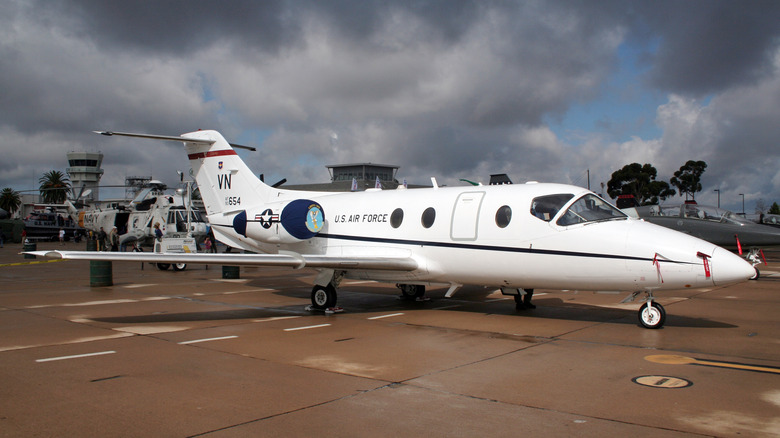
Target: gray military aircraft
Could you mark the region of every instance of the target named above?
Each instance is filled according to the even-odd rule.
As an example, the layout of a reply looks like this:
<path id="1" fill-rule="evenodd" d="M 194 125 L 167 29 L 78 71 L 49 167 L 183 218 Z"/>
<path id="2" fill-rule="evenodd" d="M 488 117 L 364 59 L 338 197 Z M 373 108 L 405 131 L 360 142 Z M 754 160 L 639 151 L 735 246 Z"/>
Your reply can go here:
<path id="1" fill-rule="evenodd" d="M 649 222 L 691 235 L 728 249 L 736 251 L 743 256 L 743 249 L 748 249 L 746 259 L 755 266 L 764 261 L 761 248 L 776 247 L 780 246 L 780 229 L 762 225 L 741 217 L 730 211 L 711 206 L 701 205 L 693 203 L 686 203 L 679 205 L 660 206 L 656 205 L 622 208 L 623 212 L 630 216 L 643 219 Z"/>

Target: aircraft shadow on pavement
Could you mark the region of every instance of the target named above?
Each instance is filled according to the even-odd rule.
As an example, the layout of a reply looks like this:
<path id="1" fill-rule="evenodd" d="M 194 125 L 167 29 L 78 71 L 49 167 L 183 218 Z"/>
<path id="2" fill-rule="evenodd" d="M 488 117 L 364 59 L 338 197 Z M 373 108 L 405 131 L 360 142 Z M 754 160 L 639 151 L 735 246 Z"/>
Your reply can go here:
<path id="1" fill-rule="evenodd" d="M 452 298 L 444 298 L 446 289 L 431 289 L 426 294 L 427 299 L 423 301 L 403 299 L 392 286 L 377 284 L 356 287 L 348 286 L 339 291 L 339 305 L 349 314 L 427 310 L 438 310 L 503 315 L 532 318 L 633 325 L 639 326 L 637 318 L 638 303 L 632 308 L 624 309 L 572 302 L 556 297 L 537 296 L 532 299 L 537 309 L 516 310 L 512 297 L 500 301 L 488 299 L 495 289 L 465 287 Z M 204 321 L 218 321 L 267 318 L 285 316 L 325 315 L 323 313 L 306 311 L 304 305 L 260 306 L 218 303 L 232 308 L 223 310 L 210 310 L 195 312 L 145 314 L 111 317 L 96 317 L 91 319 L 97 322 L 121 324 L 141 324 Z M 674 306 L 667 306 L 666 327 L 717 328 L 733 328 L 738 326 L 714 320 L 682 316 L 674 313 Z M 287 287 L 268 292 L 259 292 L 294 298 L 308 298 L 309 288 Z M 255 279 L 250 286 L 261 288 L 269 287 L 268 281 Z"/>
<path id="2" fill-rule="evenodd" d="M 303 314 L 303 310 L 300 307 L 296 306 L 288 310 L 284 307 L 270 309 L 258 308 L 235 309 L 197 312 L 167 313 L 144 314 L 112 317 L 98 317 L 90 318 L 90 320 L 97 322 L 121 324 L 139 324 L 154 323 L 154 324 L 165 323 L 203 321 L 218 321 L 252 319 L 258 319 L 285 316 L 297 316 Z"/>
<path id="3" fill-rule="evenodd" d="M 636 310 L 625 310 L 581 304 L 565 303 L 561 298 L 542 298 L 534 299 L 537 309 L 516 311 L 512 302 L 505 301 L 489 303 L 474 301 L 451 300 L 433 298 L 429 301 L 408 301 L 381 294 L 374 295 L 384 303 L 370 308 L 366 307 L 367 301 L 378 304 L 376 300 L 357 300 L 362 303 L 353 302 L 349 294 L 344 294 L 343 306 L 349 314 L 382 311 L 400 311 L 435 310 L 443 304 L 448 304 L 454 306 L 443 310 L 489 314 L 514 315 L 518 317 L 618 324 L 638 325 Z M 145 314 L 111 317 L 96 317 L 90 319 L 96 322 L 119 324 L 152 324 L 201 321 L 219 321 L 257 319 L 285 316 L 322 315 L 318 313 L 307 312 L 299 305 L 268 308 L 248 308 L 194 312 Z M 731 324 L 700 318 L 682 316 L 667 312 L 666 326 L 674 327 L 709 328 L 731 328 L 738 327 Z"/>

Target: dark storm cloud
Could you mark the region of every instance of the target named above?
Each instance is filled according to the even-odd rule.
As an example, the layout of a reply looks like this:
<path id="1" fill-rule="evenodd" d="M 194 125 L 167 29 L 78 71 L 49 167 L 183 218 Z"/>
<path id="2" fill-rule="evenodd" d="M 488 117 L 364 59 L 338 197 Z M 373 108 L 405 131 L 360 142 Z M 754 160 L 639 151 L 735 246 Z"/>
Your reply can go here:
<path id="1" fill-rule="evenodd" d="M 741 160 L 740 169 L 750 168 L 749 159 L 730 152 L 741 141 L 750 141 L 754 154 L 778 155 L 770 150 L 775 117 L 778 44 L 778 8 L 774 2 L 670 1 L 443 1 L 315 0 L 106 2 L 93 0 L 52 1 L 10 0 L 0 4 L 0 131 L 3 151 L 13 146 L 11 161 L 0 162 L 0 185 L 32 171 L 24 165 L 59 155 L 64 148 L 110 150 L 106 163 L 130 173 L 174 173 L 163 165 L 185 166 L 175 145 L 157 145 L 156 152 L 132 153 L 138 142 L 116 142 L 88 133 L 95 128 L 173 134 L 201 128 L 217 128 L 231 141 L 258 137 L 262 152 L 246 157 L 252 167 L 296 182 L 323 181 L 325 162 L 380 161 L 401 165 L 403 175 L 424 182 L 432 175 L 457 180 L 506 170 L 518 181 L 529 179 L 564 182 L 587 167 L 607 175 L 630 160 L 654 161 L 660 171 L 673 170 L 696 154 L 711 154 L 710 173 L 726 180 L 732 175 L 720 166 Z M 641 65 L 628 67 L 637 93 L 670 94 L 656 122 L 664 136 L 620 143 L 601 132 L 583 132 L 584 144 L 564 145 L 544 122 L 564 118 L 574 103 L 584 106 L 603 97 L 616 71 L 626 75 L 620 53 L 627 45 Z M 596 105 L 599 119 L 634 126 L 604 105 Z M 752 105 L 764 111 L 742 111 L 740 105 Z M 651 117 L 657 108 L 647 108 L 640 117 Z M 712 103 L 694 100 L 705 93 Z"/>
<path id="2" fill-rule="evenodd" d="M 37 12 L 45 10 L 45 17 L 49 17 L 54 25 L 63 26 L 66 30 L 107 50 L 132 50 L 148 53 L 162 53 L 175 56 L 184 56 L 214 44 L 226 41 L 233 41 L 240 46 L 248 46 L 258 50 L 275 51 L 295 42 L 300 31 L 300 22 L 289 2 L 276 0 L 215 2 L 204 0 L 182 1 L 167 1 L 109 2 L 98 0 L 64 0 L 55 2 L 42 1 L 28 10 Z M 63 20 L 57 19 L 58 15 L 68 19 Z"/>
<path id="3" fill-rule="evenodd" d="M 646 21 L 656 33 L 659 45 L 651 75 L 653 83 L 662 90 L 698 95 L 715 92 L 722 89 L 752 83 L 773 73 L 772 57 L 780 42 L 780 2 L 773 0 L 739 1 L 723 0 L 708 0 L 643 2 L 636 6 L 642 13 L 637 19 Z"/>

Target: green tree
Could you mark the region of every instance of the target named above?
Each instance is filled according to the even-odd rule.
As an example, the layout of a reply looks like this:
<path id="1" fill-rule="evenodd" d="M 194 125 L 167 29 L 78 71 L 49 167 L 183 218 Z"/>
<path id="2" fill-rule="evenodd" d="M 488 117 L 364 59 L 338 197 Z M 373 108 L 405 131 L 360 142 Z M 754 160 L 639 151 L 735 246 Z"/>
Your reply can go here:
<path id="1" fill-rule="evenodd" d="M 774 202 L 772 206 L 770 208 L 768 212 L 770 214 L 780 214 L 780 204 L 779 206 L 777 202 Z"/>
<path id="2" fill-rule="evenodd" d="M 69 180 L 64 173 L 56 170 L 52 170 L 44 174 L 39 180 L 40 185 L 39 190 L 44 203 L 59 204 L 63 203 L 67 198 L 68 193 L 70 190 L 70 184 Z"/>
<path id="3" fill-rule="evenodd" d="M 675 190 L 669 187 L 669 184 L 664 181 L 656 181 L 657 171 L 652 165 L 648 164 L 631 163 L 625 166 L 621 169 L 612 173 L 611 179 L 608 181 L 607 190 L 609 197 L 616 198 L 620 195 L 633 195 L 641 205 L 656 204 L 660 201 L 676 194 Z"/>
<path id="4" fill-rule="evenodd" d="M 21 198 L 19 193 L 10 188 L 4 188 L 0 194 L 0 208 L 8 211 L 12 216 L 15 211 L 17 211 L 21 205 Z"/>
<path id="5" fill-rule="evenodd" d="M 690 194 L 691 199 L 695 200 L 695 193 L 702 190 L 702 186 L 700 182 L 701 176 L 708 165 L 703 161 L 699 161 L 689 160 L 675 172 L 673 177 L 670 179 L 670 183 L 677 188 L 680 194 L 685 194 L 687 200 Z"/>

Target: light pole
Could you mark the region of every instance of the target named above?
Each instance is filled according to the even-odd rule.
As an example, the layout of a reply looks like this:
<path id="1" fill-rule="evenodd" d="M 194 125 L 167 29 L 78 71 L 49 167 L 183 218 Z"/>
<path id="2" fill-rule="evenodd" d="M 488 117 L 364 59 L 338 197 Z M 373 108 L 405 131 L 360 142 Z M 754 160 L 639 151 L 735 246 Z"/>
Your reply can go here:
<path id="1" fill-rule="evenodd" d="M 714 192 L 717 192 L 717 207 L 720 208 L 720 189 L 715 189 Z"/>
<path id="2" fill-rule="evenodd" d="M 742 216 L 745 217 L 745 209 L 744 205 L 745 201 L 744 194 L 740 194 L 738 195 L 742 196 Z"/>

